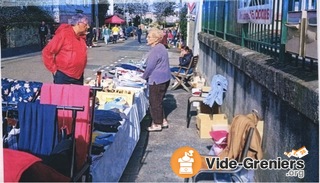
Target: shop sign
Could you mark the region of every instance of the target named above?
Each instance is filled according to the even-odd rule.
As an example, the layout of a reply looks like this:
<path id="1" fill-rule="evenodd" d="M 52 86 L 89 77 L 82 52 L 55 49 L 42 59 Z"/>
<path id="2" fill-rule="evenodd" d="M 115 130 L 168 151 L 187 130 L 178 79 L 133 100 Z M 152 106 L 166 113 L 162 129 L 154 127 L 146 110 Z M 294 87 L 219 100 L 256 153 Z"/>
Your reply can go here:
<path id="1" fill-rule="evenodd" d="M 251 5 L 250 4 L 251 1 L 249 0 L 245 0 L 240 2 L 240 5 L 237 12 L 237 23 L 246 23 L 265 24 L 271 24 L 272 22 L 273 11 L 272 0 L 266 1 L 265 0 L 265 4 Z"/>
<path id="2" fill-rule="evenodd" d="M 190 3 L 192 2 L 188 3 L 187 4 L 189 11 L 190 12 L 192 12 L 195 7 L 196 4 L 194 2 Z"/>

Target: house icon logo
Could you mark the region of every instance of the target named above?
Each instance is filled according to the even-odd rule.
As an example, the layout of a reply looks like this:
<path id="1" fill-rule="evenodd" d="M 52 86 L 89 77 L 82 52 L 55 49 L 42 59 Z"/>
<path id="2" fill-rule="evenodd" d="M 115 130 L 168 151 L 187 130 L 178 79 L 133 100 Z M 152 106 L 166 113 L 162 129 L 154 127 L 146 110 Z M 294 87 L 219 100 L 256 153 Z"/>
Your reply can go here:
<path id="1" fill-rule="evenodd" d="M 174 173 L 180 177 L 185 178 L 190 178 L 197 174 L 199 171 L 201 167 L 201 157 L 199 153 L 194 149 L 190 147 L 186 146 L 185 146 L 176 150 L 173 154 L 170 161 L 171 167 Z"/>

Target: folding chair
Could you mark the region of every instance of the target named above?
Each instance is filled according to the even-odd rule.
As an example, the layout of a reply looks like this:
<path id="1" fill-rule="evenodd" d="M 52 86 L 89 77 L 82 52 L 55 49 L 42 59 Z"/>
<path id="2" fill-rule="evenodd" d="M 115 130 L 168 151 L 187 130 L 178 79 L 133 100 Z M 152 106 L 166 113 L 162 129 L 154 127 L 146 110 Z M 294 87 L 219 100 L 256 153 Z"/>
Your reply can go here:
<path id="1" fill-rule="evenodd" d="M 189 82 L 194 75 L 195 71 L 198 61 L 198 55 L 194 56 L 193 56 L 190 63 L 187 67 L 185 66 L 180 66 L 178 71 L 177 72 L 173 72 L 171 73 L 174 78 L 177 83 L 170 89 L 173 90 L 179 87 L 180 86 L 182 86 L 186 91 L 190 92 L 190 89 L 186 86 L 187 84 L 190 85 Z"/>
<path id="2" fill-rule="evenodd" d="M 238 174 L 243 168 L 243 166 L 239 166 L 235 169 L 229 170 L 228 169 L 210 170 L 202 168 L 195 176 L 191 178 L 192 183 L 197 181 L 197 177 L 201 174 L 213 174 L 213 178 L 214 182 L 218 182 L 217 178 L 217 174 L 230 174 L 230 180 L 227 181 L 230 182 L 244 182 L 240 176 Z M 254 127 L 250 127 L 247 134 L 246 133 L 246 138 L 245 143 L 242 150 L 241 154 L 238 159 L 237 161 L 240 162 L 242 162 L 245 157 L 247 157 L 249 150 L 251 141 L 253 136 L 254 131 Z M 189 182 L 189 178 L 185 178 L 184 181 L 185 182 Z M 205 157 L 216 157 L 218 156 L 213 156 L 205 155 Z"/>
<path id="3" fill-rule="evenodd" d="M 218 156 L 214 156 L 204 155 L 206 157 L 218 157 L 221 159 L 227 158 L 236 160 L 239 164 L 247 157 L 250 157 L 254 159 L 262 159 L 263 152 L 261 146 L 261 137 L 259 132 L 257 128 L 259 117 L 254 110 L 251 114 L 245 115 L 238 115 L 234 117 L 229 131 L 228 138 L 228 145 Z M 236 182 L 245 182 L 239 174 L 243 167 L 240 165 L 234 169 L 213 169 L 209 170 L 206 165 L 201 167 L 200 171 L 194 176 L 192 178 L 193 182 L 197 181 L 197 177 L 201 174 L 213 174 L 213 178 L 216 183 L 217 181 L 217 174 L 229 174 L 231 179 L 226 181 L 231 182 L 231 181 Z M 185 182 L 189 182 L 189 178 L 185 178 Z"/>

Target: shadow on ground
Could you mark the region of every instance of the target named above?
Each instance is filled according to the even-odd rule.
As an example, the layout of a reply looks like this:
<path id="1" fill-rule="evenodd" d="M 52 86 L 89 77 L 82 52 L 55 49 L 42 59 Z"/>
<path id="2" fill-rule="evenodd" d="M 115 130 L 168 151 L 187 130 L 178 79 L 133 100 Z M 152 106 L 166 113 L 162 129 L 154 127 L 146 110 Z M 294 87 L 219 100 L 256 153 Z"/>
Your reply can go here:
<path id="1" fill-rule="evenodd" d="M 1 57 L 4 58 L 16 56 L 18 56 L 31 53 L 39 52 L 41 51 L 41 47 L 39 45 L 35 44 L 36 45 L 30 45 L 21 47 L 9 48 L 1 49 Z"/>

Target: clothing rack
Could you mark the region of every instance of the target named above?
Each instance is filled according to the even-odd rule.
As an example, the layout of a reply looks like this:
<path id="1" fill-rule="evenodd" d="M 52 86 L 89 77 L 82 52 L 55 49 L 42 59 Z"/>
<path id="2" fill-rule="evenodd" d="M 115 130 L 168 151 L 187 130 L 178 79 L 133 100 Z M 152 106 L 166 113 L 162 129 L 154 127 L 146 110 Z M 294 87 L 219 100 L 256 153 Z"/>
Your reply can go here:
<path id="1" fill-rule="evenodd" d="M 57 106 L 57 110 L 71 110 L 72 112 L 72 127 L 71 131 L 72 139 L 72 160 L 71 164 L 70 177 L 73 177 L 74 170 L 75 158 L 75 140 L 75 134 L 76 120 L 77 112 L 80 111 L 84 111 L 84 107 L 68 106 Z"/>
<path id="2" fill-rule="evenodd" d="M 90 139 L 89 144 L 89 145 L 87 157 L 87 161 L 77 174 L 74 177 L 70 176 L 72 177 L 72 181 L 79 181 L 82 175 L 84 175 L 87 170 L 87 176 L 90 176 L 90 177 L 87 177 L 87 179 L 90 179 L 86 181 L 92 181 L 90 180 L 91 178 L 89 170 L 92 162 L 91 155 L 92 143 Z M 90 137 L 92 137 L 93 129 L 94 113 L 96 98 L 97 91 L 102 91 L 104 87 L 90 86 L 90 89 L 92 93 L 91 98 L 92 96 L 91 105 L 91 123 Z"/>
<path id="3" fill-rule="evenodd" d="M 71 164 L 70 177 L 73 177 L 74 172 L 75 168 L 75 161 L 76 155 L 75 151 L 76 149 L 75 144 L 76 146 L 75 139 L 75 132 L 76 122 L 77 112 L 80 111 L 84 111 L 84 106 L 80 107 L 81 106 L 59 106 L 59 104 L 56 108 L 56 111 L 61 110 L 68 110 L 72 111 L 72 126 L 71 131 L 72 149 L 72 157 Z M 9 110 L 17 110 L 17 108 L 18 102 L 2 102 L 3 106 L 12 106 L 12 109 L 10 108 Z"/>
<path id="4" fill-rule="evenodd" d="M 67 110 L 72 111 L 72 123 L 71 128 L 73 129 L 70 129 L 71 133 L 69 135 L 72 144 L 71 149 L 72 147 L 72 154 L 70 174 L 71 181 L 80 181 L 85 172 L 88 176 L 90 172 L 90 167 L 92 162 L 91 155 L 91 147 L 92 143 L 90 138 L 88 151 L 87 158 L 87 163 L 85 163 L 81 169 L 79 166 L 79 170 L 80 171 L 76 170 L 76 140 L 75 136 L 76 128 L 76 124 L 77 112 L 80 111 L 85 111 L 85 107 L 83 106 L 59 106 L 59 104 L 56 108 L 56 111 L 60 110 Z M 92 86 L 90 89 L 91 105 L 89 111 L 90 109 L 91 117 L 90 115 L 91 120 L 89 125 L 91 125 L 91 129 L 89 132 L 90 137 L 92 137 L 93 129 L 94 111 L 95 107 L 96 97 L 97 91 L 102 91 L 104 87 L 100 87 Z M 17 108 L 18 102 L 7 101 L 3 101 L 2 104 L 3 107 L 10 107 L 9 111 L 10 110 L 16 110 Z M 33 102 L 38 98 L 40 91 L 35 94 L 35 96 L 31 102 Z"/>
<path id="5" fill-rule="evenodd" d="M 12 102 L 2 101 L 2 105 L 3 107 L 6 106 L 10 106 L 8 105 L 13 106 L 17 106 L 18 102 Z"/>

